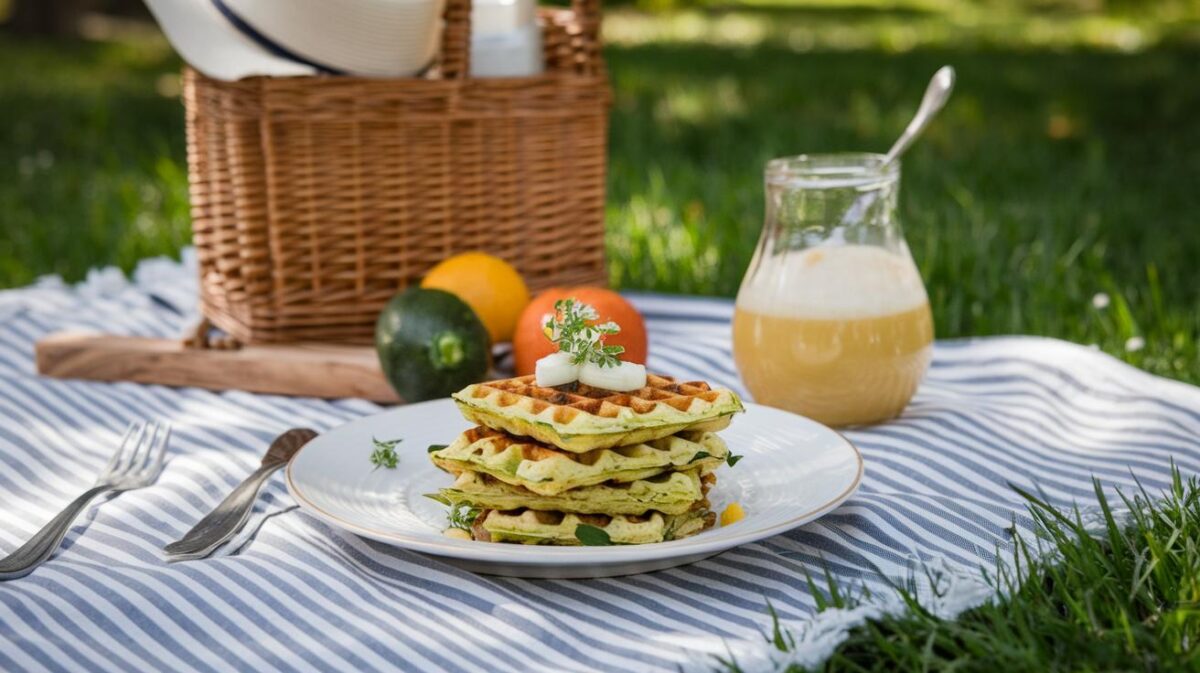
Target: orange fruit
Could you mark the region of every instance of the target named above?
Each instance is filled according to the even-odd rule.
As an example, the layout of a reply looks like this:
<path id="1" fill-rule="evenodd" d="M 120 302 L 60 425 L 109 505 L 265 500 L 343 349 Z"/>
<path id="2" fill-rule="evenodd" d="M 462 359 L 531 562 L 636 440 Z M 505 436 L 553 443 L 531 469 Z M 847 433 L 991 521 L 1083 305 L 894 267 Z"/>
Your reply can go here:
<path id="1" fill-rule="evenodd" d="M 644 321 L 640 314 L 627 300 L 615 292 L 600 287 L 576 287 L 572 288 L 551 288 L 541 293 L 526 306 L 519 319 L 513 339 L 515 372 L 519 376 L 534 373 L 537 360 L 556 351 L 556 347 L 547 337 L 543 330 L 544 317 L 554 312 L 555 301 L 568 298 L 593 306 L 599 314 L 599 323 L 611 320 L 619 324 L 621 328 L 620 333 L 605 338 L 605 344 L 624 346 L 625 351 L 621 356 L 621 360 L 642 364 L 646 362 L 648 345 Z"/>
<path id="2" fill-rule="evenodd" d="M 530 302 L 530 294 L 522 277 L 510 264 L 494 256 L 480 252 L 467 252 L 447 258 L 428 272 L 421 283 L 421 287 L 445 290 L 457 296 L 470 306 L 487 329 L 493 343 L 510 340 L 523 310 Z"/>

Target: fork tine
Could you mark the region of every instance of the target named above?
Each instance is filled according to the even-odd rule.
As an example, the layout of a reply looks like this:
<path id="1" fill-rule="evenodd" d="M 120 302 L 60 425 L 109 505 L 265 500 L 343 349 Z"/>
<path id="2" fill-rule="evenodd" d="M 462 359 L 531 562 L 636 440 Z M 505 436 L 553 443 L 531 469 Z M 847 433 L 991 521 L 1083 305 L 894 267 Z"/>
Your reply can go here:
<path id="1" fill-rule="evenodd" d="M 152 423 L 148 422 L 141 423 L 138 431 L 133 441 L 131 449 L 123 459 L 118 468 L 118 473 L 123 474 L 127 474 L 133 471 L 136 467 L 140 458 L 139 456 L 143 451 L 148 434 L 151 430 Z"/>
<path id="2" fill-rule="evenodd" d="M 138 421 L 133 421 L 128 426 L 116 450 L 112 455 L 105 467 L 101 471 L 99 476 L 104 477 L 114 474 L 118 465 L 121 461 L 122 457 L 127 451 L 131 439 L 139 427 Z"/>
<path id="3" fill-rule="evenodd" d="M 143 435 L 139 436 L 139 443 L 136 451 L 132 457 L 126 471 L 126 475 L 133 475 L 138 473 L 143 470 L 147 462 L 154 439 L 158 432 L 158 427 L 156 421 L 147 421 Z"/>
<path id="4" fill-rule="evenodd" d="M 162 420 L 155 420 L 155 432 L 147 449 L 146 459 L 142 467 L 147 471 L 152 470 L 158 460 L 167 435 L 167 426 Z"/>
<path id="5" fill-rule="evenodd" d="M 138 462 L 133 468 L 139 475 L 145 472 L 152 463 L 155 457 L 155 453 L 161 433 L 161 423 L 157 421 L 151 423 L 152 429 L 147 438 L 145 445 L 145 451 L 140 454 Z"/>
<path id="6" fill-rule="evenodd" d="M 153 450 L 155 455 L 151 465 L 150 475 L 156 475 L 161 472 L 165 457 L 165 453 L 171 436 L 172 426 L 168 421 L 162 424 L 163 433 L 161 440 Z"/>

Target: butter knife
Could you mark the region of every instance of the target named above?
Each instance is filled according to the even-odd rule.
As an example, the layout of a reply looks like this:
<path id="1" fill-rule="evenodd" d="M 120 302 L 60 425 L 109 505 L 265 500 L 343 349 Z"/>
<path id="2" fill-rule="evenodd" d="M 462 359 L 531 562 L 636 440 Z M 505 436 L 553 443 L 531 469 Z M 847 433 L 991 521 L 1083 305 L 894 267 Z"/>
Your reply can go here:
<path id="1" fill-rule="evenodd" d="M 282 433 L 272 442 L 258 469 L 240 484 L 210 513 L 202 519 L 178 541 L 170 543 L 163 548 L 168 555 L 168 560 L 181 560 L 199 558 L 205 556 L 238 533 L 245 524 L 262 487 L 274 472 L 286 465 L 299 449 L 319 434 L 310 429 L 296 428 Z"/>

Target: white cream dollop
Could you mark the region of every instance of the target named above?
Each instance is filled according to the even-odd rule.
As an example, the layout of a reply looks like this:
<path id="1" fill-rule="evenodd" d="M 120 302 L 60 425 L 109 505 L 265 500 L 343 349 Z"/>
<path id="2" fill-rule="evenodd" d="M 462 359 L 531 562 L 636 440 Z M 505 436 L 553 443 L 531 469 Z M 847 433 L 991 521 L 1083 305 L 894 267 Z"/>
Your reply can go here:
<path id="1" fill-rule="evenodd" d="M 646 370 L 644 365 L 628 362 L 620 362 L 615 366 L 605 367 L 589 362 L 582 366 L 579 375 L 579 380 L 586 385 L 621 392 L 626 392 L 643 388 L 646 384 Z"/>
<path id="2" fill-rule="evenodd" d="M 535 365 L 535 375 L 537 385 L 547 387 L 561 385 L 579 380 L 581 366 L 571 363 L 572 355 L 562 352 L 555 352 L 538 360 Z"/>

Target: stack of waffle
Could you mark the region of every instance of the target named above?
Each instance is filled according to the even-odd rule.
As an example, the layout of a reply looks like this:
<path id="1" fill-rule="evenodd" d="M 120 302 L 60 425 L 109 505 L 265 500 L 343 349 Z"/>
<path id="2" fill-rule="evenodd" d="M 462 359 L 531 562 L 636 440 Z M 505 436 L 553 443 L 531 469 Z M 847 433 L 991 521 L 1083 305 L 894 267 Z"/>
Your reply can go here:
<path id="1" fill-rule="evenodd" d="M 468 523 L 475 540 L 537 544 L 619 544 L 649 543 L 686 537 L 712 526 L 715 520 L 706 495 L 716 480 L 714 471 L 730 453 L 715 431 L 725 428 L 743 406 L 735 393 L 700 382 L 678 383 L 668 377 L 649 375 L 645 388 L 621 393 L 576 383 L 553 387 L 537 386 L 533 375 L 471 385 L 453 396 L 466 419 L 479 425 L 463 433 L 450 445 L 429 453 L 436 466 L 458 477 L 451 487 L 440 490 L 436 498 L 457 508 L 465 507 L 477 512 Z"/>

